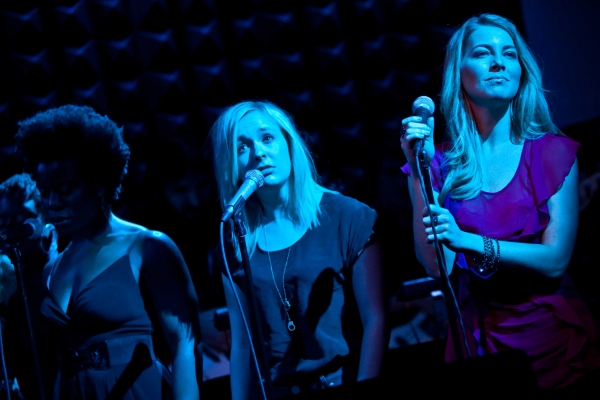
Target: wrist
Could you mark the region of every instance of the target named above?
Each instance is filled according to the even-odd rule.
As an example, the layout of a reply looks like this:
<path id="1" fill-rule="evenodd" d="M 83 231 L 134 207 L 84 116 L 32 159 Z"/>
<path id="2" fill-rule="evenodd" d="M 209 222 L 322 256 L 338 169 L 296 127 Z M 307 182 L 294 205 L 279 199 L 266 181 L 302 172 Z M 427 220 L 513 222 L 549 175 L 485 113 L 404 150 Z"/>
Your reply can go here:
<path id="1" fill-rule="evenodd" d="M 478 274 L 483 277 L 488 277 L 495 273 L 498 269 L 501 255 L 500 251 L 500 242 L 496 239 L 485 236 L 480 236 L 482 242 L 483 250 L 480 254 L 474 257 L 475 268 Z"/>

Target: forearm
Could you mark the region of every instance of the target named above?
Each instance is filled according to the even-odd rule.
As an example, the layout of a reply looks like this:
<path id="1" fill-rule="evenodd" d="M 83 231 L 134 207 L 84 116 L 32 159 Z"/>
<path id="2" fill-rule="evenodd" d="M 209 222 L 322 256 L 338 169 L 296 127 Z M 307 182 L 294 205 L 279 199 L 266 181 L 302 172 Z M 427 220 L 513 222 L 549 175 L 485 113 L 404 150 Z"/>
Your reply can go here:
<path id="1" fill-rule="evenodd" d="M 556 246 L 548 244 L 537 244 L 503 241 L 499 241 L 500 253 L 500 261 L 499 268 L 518 270 L 527 270 L 536 272 L 551 278 L 561 277 L 568 266 L 572 251 L 570 247 L 560 246 Z M 476 234 L 466 234 L 467 238 L 463 251 L 468 255 L 480 260 L 484 252 L 483 240 L 481 236 Z M 497 246 L 494 239 L 493 244 L 494 251 L 497 252 Z"/>
<path id="2" fill-rule="evenodd" d="M 199 399 L 199 387 L 200 383 L 197 379 L 197 362 L 195 354 L 194 342 L 191 340 L 182 340 L 177 346 L 172 366 L 173 378 L 173 390 L 174 398 L 178 400 Z"/>
<path id="3" fill-rule="evenodd" d="M 386 342 L 385 325 L 383 315 L 378 318 L 375 318 L 364 326 L 364 330 L 361 348 L 358 376 L 358 381 L 377 377 L 379 375 L 383 362 L 385 351 L 387 347 Z"/>
<path id="4" fill-rule="evenodd" d="M 249 390 L 250 386 L 249 366 L 249 348 L 246 346 L 240 346 L 234 344 L 231 349 L 230 364 L 230 383 L 232 396 L 232 400 L 247 400 L 250 396 Z"/>

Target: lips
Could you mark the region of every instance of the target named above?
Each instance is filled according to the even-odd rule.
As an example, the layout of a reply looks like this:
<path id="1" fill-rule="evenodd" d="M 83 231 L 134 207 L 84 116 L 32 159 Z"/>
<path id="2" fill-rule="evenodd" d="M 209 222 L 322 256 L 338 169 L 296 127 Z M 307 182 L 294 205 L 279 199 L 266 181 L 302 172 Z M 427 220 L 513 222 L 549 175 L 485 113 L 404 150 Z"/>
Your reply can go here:
<path id="1" fill-rule="evenodd" d="M 268 165 L 270 166 L 266 166 L 258 167 L 257 169 L 264 175 L 270 174 L 274 168 L 274 166 Z"/>
<path id="2" fill-rule="evenodd" d="M 486 79 L 487 81 L 494 80 L 501 80 L 508 81 L 508 79 L 507 78 L 503 76 L 496 75 Z"/>
<path id="3" fill-rule="evenodd" d="M 49 220 L 51 224 L 55 225 L 59 225 L 70 221 L 71 219 L 67 217 L 57 216 L 53 217 L 50 217 Z"/>

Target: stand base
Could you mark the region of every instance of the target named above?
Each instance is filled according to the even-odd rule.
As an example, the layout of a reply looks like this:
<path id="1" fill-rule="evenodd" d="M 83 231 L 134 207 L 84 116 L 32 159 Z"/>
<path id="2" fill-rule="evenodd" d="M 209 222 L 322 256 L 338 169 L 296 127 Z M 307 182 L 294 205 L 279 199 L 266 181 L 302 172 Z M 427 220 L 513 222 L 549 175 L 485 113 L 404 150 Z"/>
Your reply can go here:
<path id="1" fill-rule="evenodd" d="M 436 396 L 451 397 L 455 395 L 465 398 L 482 398 L 492 394 L 496 397 L 500 394 L 520 395 L 533 394 L 539 392 L 529 361 L 524 353 L 515 351 L 474 358 L 448 363 L 439 362 L 430 363 L 426 362 L 427 357 L 421 361 L 399 358 L 388 364 L 388 369 L 381 378 L 369 380 L 296 396 L 285 397 L 288 399 L 319 399 L 328 400 L 340 398 L 399 399 L 410 393 L 410 397 L 429 398 Z M 428 344 L 434 348 L 437 344 Z"/>

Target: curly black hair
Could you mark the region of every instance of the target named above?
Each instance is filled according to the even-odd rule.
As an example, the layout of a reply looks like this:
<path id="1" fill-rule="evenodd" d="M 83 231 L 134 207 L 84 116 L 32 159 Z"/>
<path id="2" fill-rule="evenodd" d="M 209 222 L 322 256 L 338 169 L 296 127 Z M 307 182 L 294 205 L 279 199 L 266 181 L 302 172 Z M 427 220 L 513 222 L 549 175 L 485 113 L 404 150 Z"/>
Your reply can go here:
<path id="1" fill-rule="evenodd" d="M 21 174 L 16 174 L 10 177 L 1 183 L 0 184 L 0 197 L 6 197 L 18 204 L 25 204 L 28 200 L 33 200 L 36 210 L 40 210 L 41 197 L 35 183 L 31 178 L 29 174 L 23 173 Z"/>
<path id="2" fill-rule="evenodd" d="M 25 171 L 30 172 L 35 170 L 38 164 L 55 160 L 70 159 L 75 160 L 83 175 L 88 178 L 90 183 L 98 184 L 106 188 L 104 199 L 110 203 L 118 199 L 123 179 L 127 171 L 127 167 L 130 155 L 129 147 L 123 140 L 123 129 L 107 117 L 97 113 L 90 106 L 70 105 L 66 105 L 59 107 L 39 112 L 33 116 L 18 123 L 19 128 L 15 137 L 18 150 L 25 161 Z"/>

